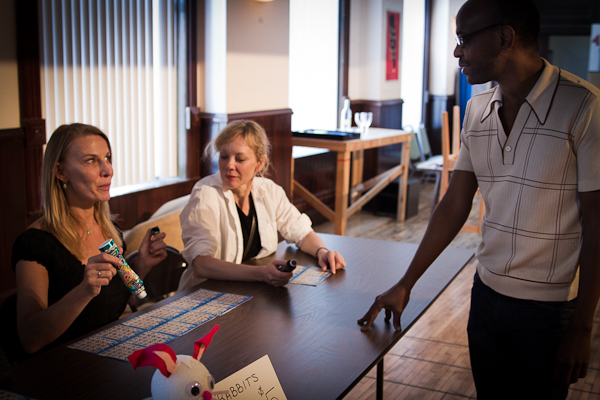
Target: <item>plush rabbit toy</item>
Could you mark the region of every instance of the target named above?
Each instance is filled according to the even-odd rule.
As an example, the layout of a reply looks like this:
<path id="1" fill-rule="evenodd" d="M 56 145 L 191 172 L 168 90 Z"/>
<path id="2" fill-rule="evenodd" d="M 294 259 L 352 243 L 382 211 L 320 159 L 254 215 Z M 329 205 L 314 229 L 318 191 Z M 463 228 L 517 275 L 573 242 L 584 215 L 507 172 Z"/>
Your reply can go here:
<path id="1" fill-rule="evenodd" d="M 215 325 L 208 334 L 194 343 L 194 352 L 193 357 L 186 355 L 175 355 L 174 351 L 166 344 L 156 344 L 132 353 L 128 358 L 135 369 L 141 366 L 153 366 L 159 369 L 154 373 L 151 383 L 151 391 L 153 400 L 167 400 L 200 398 L 206 400 L 211 400 L 214 394 L 222 394 L 213 391 L 215 384 L 214 379 L 207 369 L 199 360 L 211 342 L 214 334 L 219 330 L 219 325 Z"/>

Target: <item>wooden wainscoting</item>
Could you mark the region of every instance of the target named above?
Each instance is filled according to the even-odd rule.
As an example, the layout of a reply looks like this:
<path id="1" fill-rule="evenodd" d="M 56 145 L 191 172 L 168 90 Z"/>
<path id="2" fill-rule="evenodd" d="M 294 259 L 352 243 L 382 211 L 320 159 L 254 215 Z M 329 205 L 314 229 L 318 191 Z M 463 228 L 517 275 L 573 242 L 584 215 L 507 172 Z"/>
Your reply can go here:
<path id="1" fill-rule="evenodd" d="M 204 152 L 205 148 L 216 135 L 226 126 L 228 119 L 227 114 L 217 114 L 204 112 L 200 114 L 201 124 L 201 135 L 204 139 L 200 153 L 202 160 L 200 164 L 200 176 L 206 176 L 215 172 L 217 168 L 210 159 L 204 158 Z"/>
<path id="2" fill-rule="evenodd" d="M 442 118 L 442 112 L 447 111 L 451 117 L 453 107 L 456 103 L 455 96 L 452 95 L 448 96 L 444 96 L 430 95 L 427 108 L 428 120 L 426 121 L 427 133 L 433 155 L 441 154 L 441 140 Z M 450 120 L 450 126 L 452 126 L 452 120 Z"/>
<path id="3" fill-rule="evenodd" d="M 3 172 L 0 176 L 0 186 L 2 190 L 0 197 L 0 303 L 9 295 L 14 292 L 15 284 L 15 277 L 11 267 L 10 259 L 14 240 L 27 228 L 27 205 L 25 165 L 25 133 L 23 129 L 14 129 L 0 130 L 0 168 Z"/>
<path id="4" fill-rule="evenodd" d="M 170 200 L 190 194 L 192 188 L 198 179 L 188 179 L 181 182 L 170 184 L 113 197 L 109 201 L 110 208 L 112 213 L 117 215 L 117 221 L 122 230 L 126 230 L 131 228 L 137 224 L 145 221 L 162 205 Z"/>
<path id="5" fill-rule="evenodd" d="M 351 100 L 351 108 L 353 113 L 360 112 L 373 112 L 373 119 L 372 126 L 376 127 L 394 129 L 402 129 L 402 113 L 403 99 L 393 99 L 391 100 L 378 101 L 368 100 Z"/>

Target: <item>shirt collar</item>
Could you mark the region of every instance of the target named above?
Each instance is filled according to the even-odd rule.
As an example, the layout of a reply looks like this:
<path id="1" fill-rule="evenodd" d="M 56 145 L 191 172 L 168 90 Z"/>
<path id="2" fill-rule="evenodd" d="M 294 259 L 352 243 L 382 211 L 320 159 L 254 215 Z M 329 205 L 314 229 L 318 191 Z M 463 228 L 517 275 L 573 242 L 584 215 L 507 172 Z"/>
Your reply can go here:
<path id="1" fill-rule="evenodd" d="M 536 115 L 541 124 L 544 124 L 547 118 L 551 104 L 558 86 L 560 75 L 560 69 L 552 65 L 542 58 L 544 65 L 543 71 L 535 85 L 526 98 L 526 101 L 530 106 Z M 494 91 L 481 117 L 481 122 L 487 118 L 493 110 L 495 101 L 502 104 L 503 97 L 500 85 L 496 86 Z"/>

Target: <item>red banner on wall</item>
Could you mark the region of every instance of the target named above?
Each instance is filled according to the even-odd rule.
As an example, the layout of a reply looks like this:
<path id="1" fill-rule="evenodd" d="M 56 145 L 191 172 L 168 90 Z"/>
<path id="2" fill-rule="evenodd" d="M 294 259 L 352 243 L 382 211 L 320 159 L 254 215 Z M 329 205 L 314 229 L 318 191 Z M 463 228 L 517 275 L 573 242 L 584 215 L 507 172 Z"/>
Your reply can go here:
<path id="1" fill-rule="evenodd" d="M 387 30 L 386 53 L 386 80 L 398 80 L 399 60 L 399 51 L 400 29 L 400 13 L 387 11 Z"/>

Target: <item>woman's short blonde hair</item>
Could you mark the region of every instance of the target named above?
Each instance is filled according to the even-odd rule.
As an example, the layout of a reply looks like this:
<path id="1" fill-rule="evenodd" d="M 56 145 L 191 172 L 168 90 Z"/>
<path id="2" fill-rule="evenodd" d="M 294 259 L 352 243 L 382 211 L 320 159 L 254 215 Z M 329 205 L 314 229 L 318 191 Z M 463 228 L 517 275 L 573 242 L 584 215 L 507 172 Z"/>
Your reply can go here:
<path id="1" fill-rule="evenodd" d="M 262 168 L 257 172 L 257 176 L 265 176 L 270 165 L 270 156 L 271 146 L 264 129 L 256 122 L 248 120 L 236 120 L 228 124 L 207 147 L 205 150 L 205 155 L 212 155 L 211 151 L 214 147 L 214 153 L 219 152 L 223 145 L 230 143 L 240 136 L 245 140 L 247 144 L 253 151 L 258 162 L 262 160 Z"/>
<path id="2" fill-rule="evenodd" d="M 53 133 L 47 144 L 42 167 L 41 188 L 44 213 L 44 221 L 41 228 L 53 234 L 73 255 L 80 259 L 84 257 L 79 233 L 82 229 L 86 229 L 78 217 L 71 212 L 63 187 L 57 175 L 58 165 L 63 162 L 74 140 L 81 137 L 95 135 L 102 137 L 106 142 L 108 147 L 112 154 L 110 143 L 106 135 L 96 127 L 89 125 L 76 123 L 68 125 L 61 125 Z M 99 202 L 94 205 L 94 217 L 106 238 L 112 238 L 117 245 L 122 247 L 122 241 L 119 233 L 113 223 L 109 208 L 108 202 Z"/>

